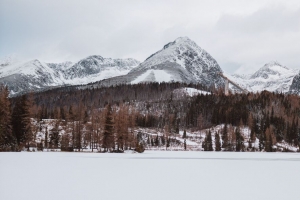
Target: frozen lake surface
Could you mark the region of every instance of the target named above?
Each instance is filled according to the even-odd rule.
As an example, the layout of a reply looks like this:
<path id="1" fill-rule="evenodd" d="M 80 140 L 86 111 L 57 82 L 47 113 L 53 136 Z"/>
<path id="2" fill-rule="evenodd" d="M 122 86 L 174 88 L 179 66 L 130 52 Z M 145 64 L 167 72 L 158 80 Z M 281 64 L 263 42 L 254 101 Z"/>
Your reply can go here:
<path id="1" fill-rule="evenodd" d="M 298 200 L 300 196 L 300 154 L 296 153 L 248 153 L 220 152 L 174 152 L 147 151 L 142 154 L 132 154 L 68 153 L 55 152 L 11 153 L 0 153 L 0 199 L 7 200 L 86 200 L 99 199 L 107 200 L 114 199 L 133 200 L 137 199 L 146 200 L 150 199 L 177 200 L 193 199 L 252 200 L 268 199 L 273 200 L 285 199 Z"/>

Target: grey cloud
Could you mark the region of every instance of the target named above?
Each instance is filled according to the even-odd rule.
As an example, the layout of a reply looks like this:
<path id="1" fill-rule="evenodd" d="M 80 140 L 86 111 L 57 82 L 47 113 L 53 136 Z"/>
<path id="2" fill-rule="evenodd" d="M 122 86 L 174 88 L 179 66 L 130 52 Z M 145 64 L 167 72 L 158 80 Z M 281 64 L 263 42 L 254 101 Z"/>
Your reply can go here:
<path id="1" fill-rule="evenodd" d="M 300 30 L 300 9 L 293 11 L 283 6 L 277 6 L 272 6 L 266 7 L 257 11 L 250 15 L 245 16 L 241 15 L 236 15 L 226 14 L 222 16 L 219 20 L 216 25 L 219 31 L 240 33 L 245 34 L 253 34 L 270 32 L 275 33 L 283 33 L 289 31 L 295 32 Z"/>
<path id="2" fill-rule="evenodd" d="M 250 1 L 232 0 L 221 1 L 205 0 L 180 0 L 176 1 L 166 0 L 155 0 L 151 1 L 137 0 L 87 0 L 83 1 L 65 0 L 24 0 L 20 1 L 8 0 L 0 0 L 0 58 L 6 55 L 14 53 L 27 59 L 36 58 L 49 62 L 58 62 L 67 60 L 76 61 L 84 57 L 94 54 L 116 58 L 132 57 L 142 61 L 155 52 L 161 49 L 163 45 L 181 36 L 187 36 L 211 54 L 225 71 L 232 72 L 243 69 L 255 69 L 272 60 L 276 60 L 289 67 L 299 67 L 300 59 L 299 57 L 300 45 L 296 42 L 300 41 L 300 2 L 296 0 L 291 0 L 287 2 L 283 0 L 254 0 Z"/>

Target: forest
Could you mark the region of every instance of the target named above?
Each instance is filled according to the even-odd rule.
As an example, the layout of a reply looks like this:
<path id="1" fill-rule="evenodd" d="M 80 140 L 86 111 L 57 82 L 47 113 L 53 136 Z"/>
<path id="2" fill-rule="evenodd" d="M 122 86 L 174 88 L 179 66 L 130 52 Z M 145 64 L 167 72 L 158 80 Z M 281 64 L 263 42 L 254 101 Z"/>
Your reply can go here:
<path id="1" fill-rule="evenodd" d="M 17 151 L 34 149 L 41 150 L 48 149 L 66 151 L 84 151 L 88 149 L 94 152 L 123 152 L 127 150 L 134 150 L 142 153 L 144 149 L 191 150 L 187 141 L 194 138 L 193 133 L 204 130 L 205 135 L 199 135 L 199 149 L 206 151 L 291 151 L 286 148 L 280 149 L 277 144 L 283 142 L 299 150 L 300 138 L 300 126 L 299 122 L 300 110 L 299 96 L 267 92 L 242 94 L 231 94 L 226 96 L 222 90 L 213 88 L 208 88 L 198 85 L 179 83 L 144 83 L 135 85 L 120 85 L 108 87 L 80 89 L 73 87 L 58 88 L 46 91 L 26 94 L 21 96 L 10 98 L 8 89 L 2 85 L 0 89 L 0 151 Z M 187 95 L 182 88 L 192 88 L 210 92 L 209 94 Z M 250 135 L 245 135 L 242 130 L 246 128 L 250 130 Z M 212 132 L 215 126 L 222 127 L 216 132 Z M 257 148 L 254 143 L 258 143 Z"/>

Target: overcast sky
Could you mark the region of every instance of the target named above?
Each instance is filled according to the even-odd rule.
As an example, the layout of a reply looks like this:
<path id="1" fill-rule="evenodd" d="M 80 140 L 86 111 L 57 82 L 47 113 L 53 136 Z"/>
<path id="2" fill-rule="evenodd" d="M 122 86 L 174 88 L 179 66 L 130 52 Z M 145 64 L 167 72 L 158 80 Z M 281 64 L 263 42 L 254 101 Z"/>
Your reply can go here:
<path id="1" fill-rule="evenodd" d="M 300 0 L 221 0 L 217 1 L 209 0 L 106 0 L 0 0 L 0 58 L 10 55 L 14 55 L 20 59 L 32 59 L 36 58 L 46 62 L 77 61 L 89 55 L 100 55 L 104 57 L 119 58 L 134 58 L 140 61 L 144 61 L 151 54 L 159 50 L 167 43 L 181 36 L 187 36 L 214 57 L 224 71 L 231 73 L 249 73 L 269 62 L 275 60 L 288 67 L 300 69 Z"/>

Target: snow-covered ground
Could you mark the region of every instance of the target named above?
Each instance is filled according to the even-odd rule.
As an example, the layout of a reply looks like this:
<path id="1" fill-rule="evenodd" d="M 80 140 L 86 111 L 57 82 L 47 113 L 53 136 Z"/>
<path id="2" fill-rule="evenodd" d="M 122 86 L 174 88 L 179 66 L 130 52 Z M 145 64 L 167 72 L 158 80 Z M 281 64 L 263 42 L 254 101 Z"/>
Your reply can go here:
<path id="1" fill-rule="evenodd" d="M 182 88 L 176 89 L 172 92 L 175 94 L 180 95 L 180 94 L 186 96 L 186 95 L 188 96 L 192 96 L 190 97 L 202 94 L 205 95 L 210 95 L 211 93 L 206 91 L 200 90 L 193 88 L 188 87 L 184 87 Z"/>
<path id="2" fill-rule="evenodd" d="M 142 154 L 125 154 L 75 153 L 47 152 L 40 152 L 30 153 L 26 152 L 16 153 L 0 153 L 0 199 L 7 200 L 18 200 L 22 199 L 39 200 L 52 200 L 113 199 L 141 199 L 145 200 L 152 199 L 174 200 L 193 199 L 221 199 L 258 200 L 262 199 L 281 200 L 285 199 L 294 200 L 299 199 L 300 161 L 300 153 L 249 153 L 211 152 L 147 151 Z"/>
<path id="3" fill-rule="evenodd" d="M 165 82 L 169 82 L 173 80 L 171 77 L 172 76 L 163 70 L 149 70 L 139 76 L 134 80 L 130 83 L 133 84 L 134 84 L 146 82 L 160 82 L 158 83 Z"/>

